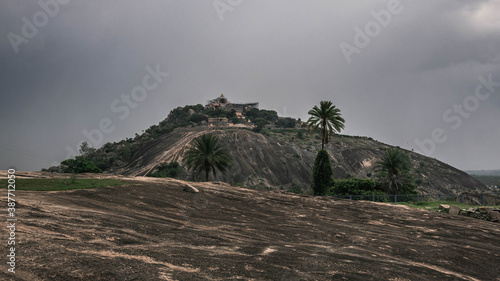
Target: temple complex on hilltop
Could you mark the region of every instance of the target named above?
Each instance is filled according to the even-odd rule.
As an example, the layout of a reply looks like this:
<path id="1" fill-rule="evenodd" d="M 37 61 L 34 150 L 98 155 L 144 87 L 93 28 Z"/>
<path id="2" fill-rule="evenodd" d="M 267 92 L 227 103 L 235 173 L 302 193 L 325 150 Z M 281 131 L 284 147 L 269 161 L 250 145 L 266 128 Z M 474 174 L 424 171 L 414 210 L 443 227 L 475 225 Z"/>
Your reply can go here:
<path id="1" fill-rule="evenodd" d="M 207 101 L 206 107 L 208 108 L 217 109 L 232 110 L 233 109 L 238 112 L 243 113 L 252 108 L 258 108 L 259 104 L 258 102 L 252 103 L 233 103 L 229 102 L 227 98 L 222 94 L 221 95 L 221 96 L 211 100 Z"/>
<path id="2" fill-rule="evenodd" d="M 220 109 L 229 111 L 233 110 L 236 111 L 235 117 L 241 120 L 236 124 L 231 123 L 227 117 L 220 117 L 208 118 L 208 126 L 213 127 L 220 127 L 231 126 L 244 127 L 253 126 L 247 118 L 242 114 L 253 108 L 258 108 L 259 104 L 258 102 L 252 103 L 233 103 L 229 102 L 227 98 L 222 94 L 220 96 L 214 99 L 207 101 L 206 108 L 215 109 Z"/>

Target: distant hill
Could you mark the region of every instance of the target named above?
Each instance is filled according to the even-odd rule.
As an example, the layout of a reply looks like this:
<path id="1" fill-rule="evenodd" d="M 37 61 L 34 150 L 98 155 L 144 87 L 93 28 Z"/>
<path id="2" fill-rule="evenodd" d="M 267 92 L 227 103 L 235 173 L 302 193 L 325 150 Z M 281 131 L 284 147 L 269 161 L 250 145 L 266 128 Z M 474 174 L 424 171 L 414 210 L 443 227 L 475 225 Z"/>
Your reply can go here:
<path id="1" fill-rule="evenodd" d="M 490 187 L 500 187 L 500 170 L 468 170 L 466 172 L 483 183 L 484 184 Z"/>
<path id="2" fill-rule="evenodd" d="M 471 175 L 484 176 L 500 176 L 500 170 L 466 170 L 465 172 Z"/>

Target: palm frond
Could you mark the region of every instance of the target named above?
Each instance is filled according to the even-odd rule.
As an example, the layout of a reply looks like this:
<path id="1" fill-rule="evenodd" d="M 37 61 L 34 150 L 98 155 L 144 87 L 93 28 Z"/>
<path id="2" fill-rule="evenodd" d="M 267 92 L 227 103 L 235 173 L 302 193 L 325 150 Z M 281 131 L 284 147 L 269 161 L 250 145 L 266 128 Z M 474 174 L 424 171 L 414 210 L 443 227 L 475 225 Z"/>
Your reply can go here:
<path id="1" fill-rule="evenodd" d="M 229 151 L 224 148 L 219 142 L 219 139 L 215 136 L 211 134 L 206 134 L 194 139 L 189 149 L 185 152 L 184 156 L 185 164 L 188 169 L 197 170 L 200 172 L 205 171 L 208 181 L 208 174 L 211 170 L 215 177 L 217 170 L 224 172 L 232 163 L 231 157 Z"/>
<path id="2" fill-rule="evenodd" d="M 319 127 L 321 130 L 322 147 L 329 142 L 329 136 L 333 134 L 341 131 L 344 127 L 345 120 L 341 116 L 340 110 L 333 105 L 332 101 L 321 101 L 319 106 L 314 106 L 308 113 L 310 117 L 307 122 L 311 133 L 315 133 Z"/>

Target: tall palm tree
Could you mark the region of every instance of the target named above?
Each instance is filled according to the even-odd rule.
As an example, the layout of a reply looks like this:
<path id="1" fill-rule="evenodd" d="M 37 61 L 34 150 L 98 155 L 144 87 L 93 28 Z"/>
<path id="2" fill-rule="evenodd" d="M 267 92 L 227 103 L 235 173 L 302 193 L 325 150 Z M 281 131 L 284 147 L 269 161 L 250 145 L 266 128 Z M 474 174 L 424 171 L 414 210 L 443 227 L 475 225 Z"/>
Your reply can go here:
<path id="1" fill-rule="evenodd" d="M 324 149 L 324 145 L 328 143 L 329 139 L 329 135 L 338 132 L 342 129 L 344 129 L 344 125 L 345 121 L 341 116 L 340 109 L 333 105 L 331 101 L 320 101 L 320 107 L 315 106 L 307 113 L 312 116 L 307 121 L 309 128 L 311 128 L 311 133 L 314 133 L 319 127 L 321 129 L 322 143 L 322 150 Z"/>
<path id="2" fill-rule="evenodd" d="M 188 169 L 199 170 L 198 172 L 205 171 L 205 179 L 208 181 L 210 171 L 212 171 L 215 177 L 217 170 L 224 172 L 228 167 L 232 165 L 232 160 L 229 151 L 220 144 L 218 138 L 211 134 L 205 134 L 194 139 L 192 146 L 184 153 L 185 162 Z"/>
<path id="3" fill-rule="evenodd" d="M 389 148 L 385 153 L 381 159 L 375 163 L 374 170 L 376 172 L 381 176 L 386 178 L 388 182 L 388 190 L 396 195 L 401 185 L 402 186 L 405 182 L 406 178 L 405 177 L 411 168 L 412 166 L 410 158 L 399 149 L 397 148 Z"/>

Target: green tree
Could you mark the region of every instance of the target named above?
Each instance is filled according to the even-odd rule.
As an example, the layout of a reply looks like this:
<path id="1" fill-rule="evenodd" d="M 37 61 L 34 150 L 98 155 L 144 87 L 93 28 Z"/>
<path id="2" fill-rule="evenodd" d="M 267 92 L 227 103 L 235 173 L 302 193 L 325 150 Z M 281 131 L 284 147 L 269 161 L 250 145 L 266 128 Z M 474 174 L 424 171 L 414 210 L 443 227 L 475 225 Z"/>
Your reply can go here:
<path id="1" fill-rule="evenodd" d="M 186 151 L 184 155 L 186 166 L 188 169 L 199 170 L 199 172 L 205 171 L 205 180 L 208 181 L 210 171 L 212 171 L 215 177 L 217 169 L 218 170 L 223 173 L 228 167 L 232 165 L 232 160 L 229 151 L 222 146 L 219 142 L 219 139 L 215 136 L 211 134 L 206 134 L 194 139 L 190 148 Z"/>
<path id="2" fill-rule="evenodd" d="M 260 110 L 257 108 L 253 108 L 244 113 L 244 115 L 253 123 L 257 122 L 258 119 L 261 118 L 267 121 L 267 123 L 274 123 L 278 121 L 278 115 L 276 111 L 272 110 L 263 110 L 265 109 Z"/>
<path id="3" fill-rule="evenodd" d="M 257 132 L 261 132 L 264 127 L 268 124 L 268 122 L 265 118 L 261 117 L 257 117 L 253 122 L 255 126 L 254 131 Z"/>
<path id="4" fill-rule="evenodd" d="M 131 159 L 132 155 L 132 153 L 131 148 L 129 144 L 125 144 L 124 146 L 119 149 L 119 154 L 122 160 L 125 161 L 129 161 Z"/>
<path id="5" fill-rule="evenodd" d="M 96 152 L 96 149 L 90 146 L 87 141 L 84 141 L 81 145 L 79 151 L 81 155 L 82 156 L 86 158 L 90 157 L 90 156 Z"/>
<path id="6" fill-rule="evenodd" d="M 410 193 L 414 192 L 411 187 L 415 188 L 412 184 L 412 179 L 409 173 L 412 167 L 411 161 L 408 155 L 404 154 L 400 149 L 396 148 L 388 148 L 382 158 L 378 161 L 377 161 L 374 167 L 374 171 L 378 174 L 378 176 L 384 180 L 388 191 L 393 194 L 397 194 L 404 189 L 408 189 L 410 190 L 403 190 Z"/>
<path id="7" fill-rule="evenodd" d="M 63 166 L 63 171 L 66 173 L 100 173 L 102 172 L 95 164 L 91 162 L 86 160 L 83 156 L 77 156 L 73 159 L 68 159 L 61 162 Z"/>
<path id="8" fill-rule="evenodd" d="M 294 128 L 296 124 L 296 120 L 294 118 L 286 117 L 284 118 L 279 118 L 276 125 L 278 126 L 276 127 L 287 128 Z"/>
<path id="9" fill-rule="evenodd" d="M 192 122 L 199 123 L 201 123 L 201 121 L 208 121 L 208 119 L 207 115 L 196 113 L 195 113 L 188 119 Z"/>
<path id="10" fill-rule="evenodd" d="M 325 195 L 326 192 L 330 187 L 332 183 L 332 179 L 333 173 L 331 164 L 329 158 L 329 156 L 326 150 L 320 150 L 317 155 L 314 165 L 313 170 L 313 182 L 312 187 L 314 195 Z"/>
<path id="11" fill-rule="evenodd" d="M 260 116 L 259 115 L 260 110 L 257 108 L 251 108 L 251 109 L 245 112 L 244 115 L 247 117 L 253 122 L 254 119 Z"/>
<path id="12" fill-rule="evenodd" d="M 324 145 L 328 143 L 330 134 L 341 132 L 339 131 L 345 128 L 344 127 L 345 120 L 341 116 L 340 110 L 333 105 L 331 101 L 320 101 L 320 107 L 315 106 L 307 113 L 312 116 L 307 120 L 308 126 L 311 130 L 311 133 L 315 133 L 318 128 L 322 129 L 321 130 L 322 150 L 324 149 Z"/>

